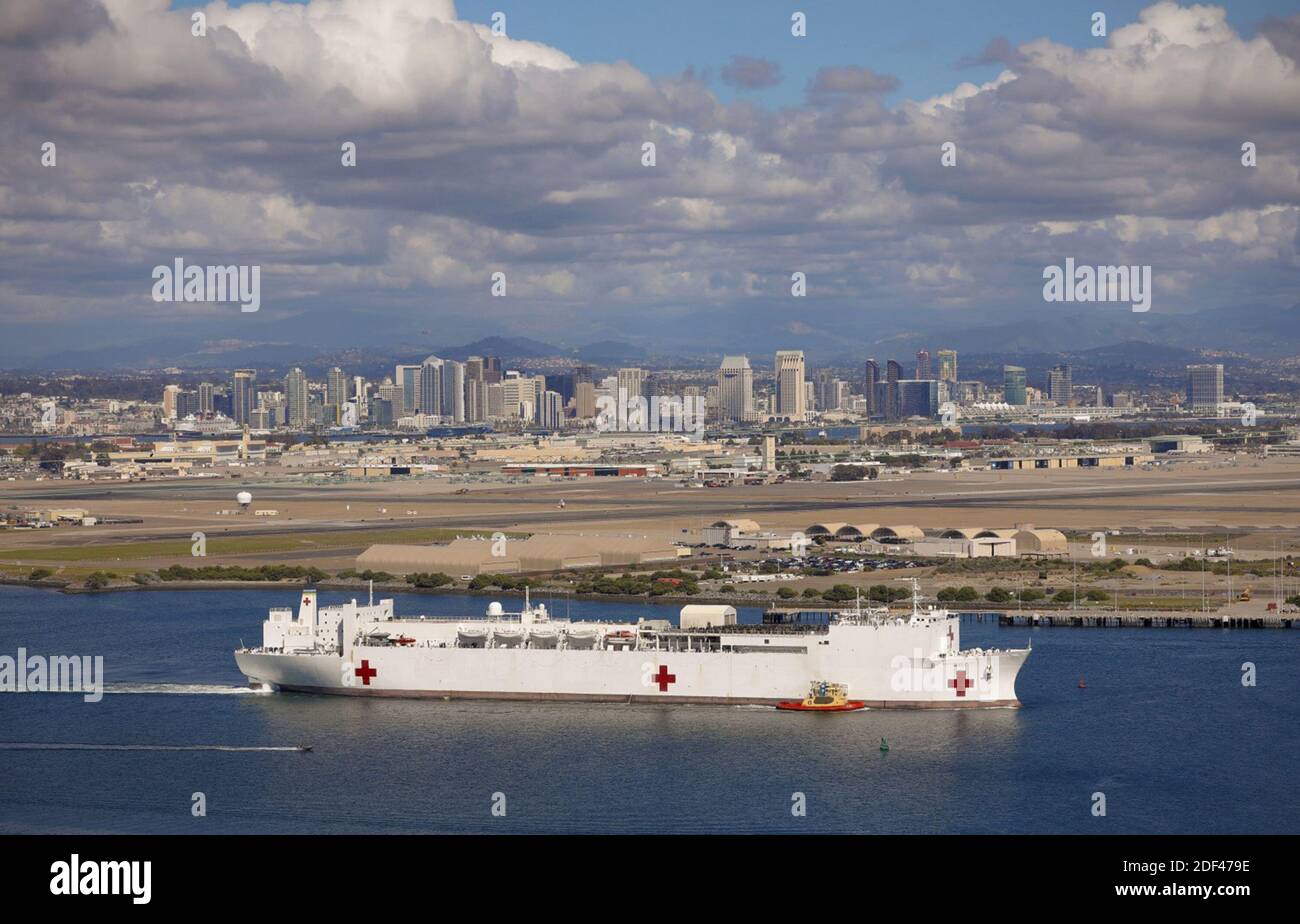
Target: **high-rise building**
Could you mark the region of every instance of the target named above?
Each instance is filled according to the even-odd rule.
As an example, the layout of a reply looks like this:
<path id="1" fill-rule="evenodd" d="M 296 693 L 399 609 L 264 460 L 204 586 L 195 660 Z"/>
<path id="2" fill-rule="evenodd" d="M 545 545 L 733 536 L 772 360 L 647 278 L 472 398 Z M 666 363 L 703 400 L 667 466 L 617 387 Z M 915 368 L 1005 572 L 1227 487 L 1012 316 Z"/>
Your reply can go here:
<path id="1" fill-rule="evenodd" d="M 596 417 L 596 400 L 594 383 L 590 381 L 578 381 L 575 386 L 575 417 L 582 419 L 590 419 Z"/>
<path id="2" fill-rule="evenodd" d="M 885 398 L 883 413 L 887 420 L 893 420 L 899 418 L 898 383 L 903 377 L 901 364 L 895 360 L 889 359 L 886 365 L 886 374 L 884 394 Z"/>
<path id="3" fill-rule="evenodd" d="M 866 410 L 868 417 L 881 412 L 876 399 L 877 385 L 880 381 L 880 371 L 878 363 L 873 359 L 867 359 L 864 367 L 863 392 L 866 402 Z"/>
<path id="4" fill-rule="evenodd" d="M 178 397 L 181 391 L 180 386 L 172 384 L 164 386 L 162 402 L 163 412 L 163 418 L 169 420 L 175 420 L 178 416 Z"/>
<path id="5" fill-rule="evenodd" d="M 307 378 L 301 369 L 294 367 L 285 377 L 285 398 L 287 406 L 287 424 L 291 427 L 306 427 L 311 421 L 311 412 L 309 402 Z"/>
<path id="6" fill-rule="evenodd" d="M 1050 370 L 1048 378 L 1048 398 L 1060 406 L 1067 406 L 1073 398 L 1072 367 L 1067 364 L 1057 364 Z"/>
<path id="7" fill-rule="evenodd" d="M 251 411 L 256 405 L 255 397 L 256 385 L 256 370 L 244 369 L 235 370 L 232 386 L 232 418 L 236 424 L 248 424 Z"/>
<path id="8" fill-rule="evenodd" d="M 619 391 L 625 393 L 628 400 L 646 396 L 646 371 L 640 368 L 629 367 L 617 369 L 617 387 Z"/>
<path id="9" fill-rule="evenodd" d="M 931 369 L 931 356 L 929 352 L 925 350 L 919 350 L 916 355 L 916 372 L 915 379 L 920 380 L 932 378 Z"/>
<path id="10" fill-rule="evenodd" d="M 394 382 L 398 389 L 398 393 L 394 403 L 393 412 L 396 418 L 414 414 L 420 409 L 421 387 L 421 367 L 417 365 L 397 365 L 395 369 Z"/>
<path id="11" fill-rule="evenodd" d="M 718 383 L 719 395 L 719 419 L 725 422 L 743 422 L 751 420 L 754 416 L 753 397 L 753 371 L 746 356 L 725 356 L 720 367 Z"/>
<path id="12" fill-rule="evenodd" d="M 483 380 L 490 384 L 500 383 L 503 378 L 501 362 L 500 357 L 494 356 L 483 357 Z"/>
<path id="13" fill-rule="evenodd" d="M 562 395 L 556 391 L 546 390 L 543 394 L 539 407 L 537 422 L 541 427 L 551 430 L 556 430 L 561 428 L 563 421 L 563 404 Z"/>
<path id="14" fill-rule="evenodd" d="M 957 352 L 953 350 L 941 350 L 937 352 L 938 368 L 938 376 L 939 380 L 951 383 L 958 382 Z"/>
<path id="15" fill-rule="evenodd" d="M 443 414 L 443 385 L 442 368 L 445 362 L 437 357 L 431 355 L 424 360 L 420 369 L 420 391 L 418 405 L 420 412 L 427 415 L 437 416 Z"/>
<path id="16" fill-rule="evenodd" d="M 342 423 L 343 407 L 348 398 L 348 378 L 339 367 L 333 367 L 327 372 L 325 400 L 326 414 L 327 419 L 331 418 L 335 424 Z"/>
<path id="17" fill-rule="evenodd" d="M 1024 367 L 1004 365 L 1003 369 L 1004 377 L 1004 402 L 1009 405 L 1020 406 L 1027 406 L 1027 381 Z"/>
<path id="18" fill-rule="evenodd" d="M 452 423 L 463 423 L 465 419 L 465 365 L 456 361 L 448 360 L 443 363 L 442 374 L 441 415 Z"/>
<path id="19" fill-rule="evenodd" d="M 934 379 L 904 379 L 897 382 L 899 407 L 898 414 L 899 418 L 918 417 L 931 418 L 937 416 L 939 411 L 938 388 L 938 381 Z"/>
<path id="20" fill-rule="evenodd" d="M 199 413 L 206 416 L 211 416 L 214 412 L 214 400 L 215 388 L 212 382 L 203 382 L 198 386 L 199 408 Z"/>
<path id="21" fill-rule="evenodd" d="M 776 399 L 773 416 L 798 422 L 805 421 L 807 414 L 806 408 L 805 361 L 803 350 L 782 350 L 776 352 L 775 359 L 776 391 Z"/>
<path id="22" fill-rule="evenodd" d="M 1213 409 L 1223 402 L 1224 388 L 1224 368 L 1222 364 L 1192 364 L 1187 366 L 1187 402 L 1193 409 Z"/>

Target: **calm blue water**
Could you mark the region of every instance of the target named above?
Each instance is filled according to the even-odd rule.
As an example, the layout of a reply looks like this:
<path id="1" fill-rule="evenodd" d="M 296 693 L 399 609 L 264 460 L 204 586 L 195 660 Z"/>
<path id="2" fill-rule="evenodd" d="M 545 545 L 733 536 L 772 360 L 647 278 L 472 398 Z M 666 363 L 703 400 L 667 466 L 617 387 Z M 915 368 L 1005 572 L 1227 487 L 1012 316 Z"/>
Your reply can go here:
<path id="1" fill-rule="evenodd" d="M 983 623 L 964 627 L 963 644 L 1023 645 L 1031 633 L 1035 650 L 1020 678 L 1021 711 L 865 712 L 835 716 L 784 714 L 760 708 L 428 702 L 245 693 L 230 652 L 242 639 L 256 640 L 267 607 L 295 604 L 295 591 L 161 592 L 76 596 L 23 588 L 0 588 L 0 653 L 103 654 L 111 691 L 96 705 L 70 694 L 0 694 L 0 741 L 138 744 L 315 745 L 313 753 L 22 751 L 0 748 L 0 831 L 7 832 L 1053 832 L 1300 832 L 1300 806 L 1292 771 L 1300 762 L 1300 686 L 1296 679 L 1300 633 L 1280 631 L 1005 629 Z M 480 613 L 486 598 L 404 596 L 399 613 Z M 664 608 L 585 603 L 572 607 L 577 615 L 664 615 Z M 1244 689 L 1239 680 L 1244 660 L 1257 664 L 1259 686 Z M 1091 816 L 1091 793 L 1106 793 L 1108 817 Z M 191 793 L 206 793 L 208 816 L 191 816 Z M 806 794 L 808 817 L 791 816 L 793 792 Z M 506 817 L 489 814 L 495 791 L 506 794 Z M 885 756 L 876 749 L 882 734 L 893 746 Z"/>

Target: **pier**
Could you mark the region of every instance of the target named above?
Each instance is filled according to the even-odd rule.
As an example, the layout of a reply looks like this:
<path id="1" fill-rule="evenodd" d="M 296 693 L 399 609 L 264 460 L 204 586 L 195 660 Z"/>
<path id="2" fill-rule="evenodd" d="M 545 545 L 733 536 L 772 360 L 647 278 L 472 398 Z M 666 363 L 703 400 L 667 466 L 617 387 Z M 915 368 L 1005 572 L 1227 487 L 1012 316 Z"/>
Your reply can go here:
<path id="1" fill-rule="evenodd" d="M 1261 629 L 1290 629 L 1300 627 L 1300 617 L 1295 614 L 1232 614 L 1209 612 L 1132 611 L 1126 612 L 1091 610 L 1057 610 L 1036 612 L 964 612 L 960 614 L 963 622 L 997 622 L 999 626 L 1058 627 Z"/>

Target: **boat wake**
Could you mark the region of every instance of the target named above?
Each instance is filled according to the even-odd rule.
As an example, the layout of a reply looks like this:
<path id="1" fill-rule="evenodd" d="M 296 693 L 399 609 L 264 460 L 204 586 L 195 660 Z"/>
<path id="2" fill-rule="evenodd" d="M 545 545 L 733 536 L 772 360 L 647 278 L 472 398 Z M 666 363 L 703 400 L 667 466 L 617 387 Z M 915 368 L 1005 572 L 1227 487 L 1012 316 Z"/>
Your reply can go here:
<path id="1" fill-rule="evenodd" d="M 164 683 L 142 683 L 123 682 L 104 684 L 104 692 L 118 694 L 203 694 L 236 695 L 262 694 L 270 691 L 243 686 L 204 684 Z"/>
<path id="2" fill-rule="evenodd" d="M 0 742 L 0 750 L 77 750 L 100 751 L 214 751 L 237 752 L 306 752 L 311 750 L 311 746 L 245 746 L 223 745 L 168 745 L 122 744 L 70 743 L 56 742 Z"/>

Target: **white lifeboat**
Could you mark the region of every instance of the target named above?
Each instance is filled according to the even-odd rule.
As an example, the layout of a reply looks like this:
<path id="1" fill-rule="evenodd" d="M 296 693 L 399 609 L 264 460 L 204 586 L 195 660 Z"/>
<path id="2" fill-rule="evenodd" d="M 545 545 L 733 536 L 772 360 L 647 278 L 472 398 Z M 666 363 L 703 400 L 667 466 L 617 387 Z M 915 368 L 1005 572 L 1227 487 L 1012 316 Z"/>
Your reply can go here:
<path id="1" fill-rule="evenodd" d="M 492 641 L 494 647 L 501 648 L 516 648 L 522 645 L 526 637 L 526 630 L 520 625 L 509 624 L 493 626 Z"/>
<path id="2" fill-rule="evenodd" d="M 593 649 L 602 636 L 602 631 L 594 626 L 573 625 L 569 627 L 566 633 L 566 646 L 571 649 Z"/>
<path id="3" fill-rule="evenodd" d="M 488 632 L 485 625 L 472 623 L 460 623 L 457 628 L 457 637 L 460 647 L 473 648 L 482 648 L 486 646 Z"/>
<path id="4" fill-rule="evenodd" d="M 552 649 L 557 647 L 559 635 L 554 627 L 547 625 L 533 626 L 528 634 L 528 643 L 531 648 L 544 649 Z"/>

